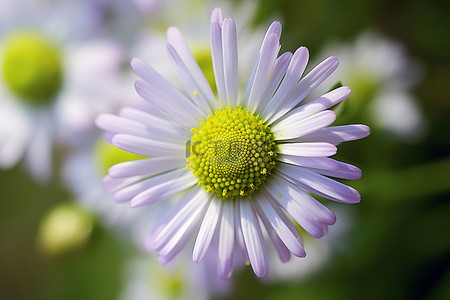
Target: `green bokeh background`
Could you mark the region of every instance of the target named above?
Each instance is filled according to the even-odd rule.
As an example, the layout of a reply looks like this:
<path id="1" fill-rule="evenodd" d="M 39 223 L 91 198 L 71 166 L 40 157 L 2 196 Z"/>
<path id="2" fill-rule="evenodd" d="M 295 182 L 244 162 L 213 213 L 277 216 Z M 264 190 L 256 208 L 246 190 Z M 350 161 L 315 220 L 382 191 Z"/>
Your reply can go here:
<path id="1" fill-rule="evenodd" d="M 319 0 L 315 1 L 261 0 L 254 23 L 267 23 L 268 19 L 279 16 L 283 22 L 282 50 L 294 50 L 299 45 L 306 45 L 313 54 L 328 40 L 350 40 L 365 28 L 376 28 L 388 37 L 402 41 L 409 55 L 419 60 L 424 68 L 424 78 L 413 91 L 420 101 L 419 105 L 428 122 L 426 134 L 422 139 L 411 142 L 400 142 L 385 132 L 373 130 L 371 136 L 366 139 L 341 145 L 337 158 L 354 163 L 364 171 L 362 179 L 350 184 L 362 192 L 362 200 L 360 204 L 343 208 L 352 211 L 354 218 L 346 250 L 334 254 L 330 262 L 320 271 L 305 279 L 284 283 L 269 284 L 255 278 L 250 269 L 233 276 L 235 288 L 228 298 L 238 299 L 450 299 L 450 149 L 449 145 L 450 119 L 450 100 L 448 94 L 450 82 L 450 40 L 447 35 L 450 28 L 450 1 L 350 1 Z M 72 198 L 56 177 L 49 187 L 37 185 L 24 173 L 23 166 L 19 165 L 12 170 L 0 172 L 0 299 L 115 299 L 123 286 L 121 267 L 134 250 L 97 223 L 88 245 L 82 249 L 56 258 L 47 257 L 37 248 L 36 237 L 39 224 L 44 213 L 56 204 Z M 368 123 L 363 114 L 356 114 L 348 123 Z M 55 171 L 57 175 L 58 160 L 57 156 Z"/>

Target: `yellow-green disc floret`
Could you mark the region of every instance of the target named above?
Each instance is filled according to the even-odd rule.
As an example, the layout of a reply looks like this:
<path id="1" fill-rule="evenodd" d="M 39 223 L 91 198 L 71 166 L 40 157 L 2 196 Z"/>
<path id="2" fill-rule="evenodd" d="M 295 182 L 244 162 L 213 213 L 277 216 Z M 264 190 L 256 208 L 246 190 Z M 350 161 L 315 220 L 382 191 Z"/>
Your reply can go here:
<path id="1" fill-rule="evenodd" d="M 2 74 L 4 80 L 9 89 L 22 100 L 28 103 L 37 104 L 45 104 L 51 102 L 59 91 L 62 83 L 63 73 L 62 61 L 57 48 L 51 43 L 44 38 L 34 33 L 28 32 L 21 32 L 10 36 L 6 40 L 3 46 L 3 53 L 1 58 Z"/>
<path id="2" fill-rule="evenodd" d="M 204 122 L 202 122 L 199 129 L 193 129 L 191 156 L 187 159 L 189 163 L 187 167 L 192 169 L 194 173 L 199 179 L 198 185 L 203 185 L 206 190 L 213 193 L 219 198 L 228 199 L 250 197 L 268 177 L 275 166 L 276 146 L 269 126 L 265 125 L 262 119 L 250 113 L 244 108 L 227 108 L 216 111 Z"/>

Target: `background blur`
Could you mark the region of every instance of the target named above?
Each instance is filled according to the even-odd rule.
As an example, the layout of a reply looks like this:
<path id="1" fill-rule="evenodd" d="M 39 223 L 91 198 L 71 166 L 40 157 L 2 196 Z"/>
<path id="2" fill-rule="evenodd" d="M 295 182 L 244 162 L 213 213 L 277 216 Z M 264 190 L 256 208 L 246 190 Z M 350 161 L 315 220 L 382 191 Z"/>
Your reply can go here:
<path id="1" fill-rule="evenodd" d="M 338 223 L 330 228 L 330 238 L 324 240 L 325 250 L 320 245 L 322 240 L 314 241 L 318 248 L 307 249 L 310 239 L 305 237 L 307 254 L 327 253 L 318 257 L 312 267 L 295 258 L 295 268 L 273 265 L 274 276 L 261 280 L 257 279 L 249 268 L 234 273 L 226 292 L 211 291 L 208 296 L 220 299 L 409 299 L 450 299 L 450 121 L 450 100 L 448 94 L 450 83 L 450 1 L 329 0 L 301 1 L 282 0 L 240 1 L 233 2 L 133 0 L 112 1 L 104 0 L 80 1 L 80 5 L 64 10 L 54 8 L 65 1 L 37 0 L 25 2 L 41 2 L 47 15 L 57 14 L 68 22 L 73 14 L 86 17 L 62 41 L 74 48 L 79 43 L 101 40 L 113 41 L 121 50 L 122 56 L 120 71 L 133 99 L 132 80 L 128 64 L 129 59 L 151 49 L 140 46 L 142 36 L 151 32 L 159 32 L 163 40 L 166 27 L 175 24 L 188 36 L 188 27 L 201 28 L 199 35 L 208 38 L 209 14 L 214 6 L 223 6 L 225 16 L 235 17 L 237 23 L 244 22 L 262 38 L 261 31 L 276 18 L 283 24 L 282 51 L 294 51 L 298 46 L 305 45 L 309 48 L 312 65 L 330 55 L 339 57 L 342 78 L 328 84 L 325 91 L 339 80 L 354 91 L 339 110 L 339 124 L 362 123 L 371 126 L 371 135 L 366 139 L 340 145 L 336 158 L 356 165 L 363 170 L 363 178 L 349 184 L 361 191 L 362 203 L 352 206 L 326 204 L 338 213 Z M 98 213 L 77 206 L 76 196 L 65 179 L 62 169 L 75 146 L 57 142 L 52 157 L 52 176 L 48 181 L 39 183 L 30 176 L 23 160 L 9 169 L 0 171 L 0 299 L 146 299 L 158 299 L 143 293 L 131 292 L 130 282 L 141 281 L 150 286 L 153 277 L 146 273 L 163 272 L 158 266 L 141 273 L 130 266 L 130 261 L 147 261 L 146 257 L 125 234 L 116 233 L 113 226 L 105 225 Z M 61 208 L 62 203 L 87 223 L 85 231 L 58 246 L 47 248 L 41 232 L 55 207 Z M 158 296 L 162 299 L 194 299 L 198 297 L 183 293 L 182 283 L 172 280 L 167 291 Z M 4 18 L 13 16 L 11 0 L 0 2 L 0 13 Z M 146 62 L 160 64 L 158 54 L 147 53 Z M 4 39 L 11 27 L 1 22 L 0 39 Z M 29 22 L 20 16 L 12 23 Z M 69 214 L 61 217 L 65 222 L 70 218 Z M 6 121 L 0 119 L 0 128 Z M 233 12 L 239 12 L 240 20 Z"/>

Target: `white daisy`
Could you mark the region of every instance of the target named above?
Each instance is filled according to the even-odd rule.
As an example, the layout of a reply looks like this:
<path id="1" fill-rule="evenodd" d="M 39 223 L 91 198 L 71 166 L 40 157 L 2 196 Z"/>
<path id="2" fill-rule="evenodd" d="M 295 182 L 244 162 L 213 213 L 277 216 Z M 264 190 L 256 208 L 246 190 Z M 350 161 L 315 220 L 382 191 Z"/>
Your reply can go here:
<path id="1" fill-rule="evenodd" d="M 338 88 L 304 105 L 299 103 L 337 68 L 338 60 L 330 56 L 302 78 L 308 59 L 308 50 L 301 46 L 294 54 L 287 52 L 277 56 L 280 48 L 281 23 L 275 22 L 268 28 L 259 53 L 255 54 L 256 62 L 244 93 L 239 92 L 237 36 L 236 27 L 232 18 L 223 18 L 221 9 L 214 9 L 211 18 L 211 52 L 217 91 L 215 95 L 178 29 L 172 26 L 167 32 L 168 41 L 167 48 L 184 89 L 178 89 L 141 60 L 133 59 L 131 63 L 134 70 L 143 80 L 136 81 L 136 90 L 164 118 L 131 108 L 124 107 L 117 115 L 103 114 L 98 117 L 97 125 L 109 133 L 109 142 L 122 149 L 151 158 L 126 162 L 113 166 L 104 180 L 105 187 L 115 191 L 116 202 L 129 202 L 133 208 L 172 198 L 181 193 L 181 198 L 153 230 L 147 241 L 147 247 L 158 252 L 160 263 L 168 263 L 180 252 L 192 236 L 197 233 L 193 251 L 193 260 L 199 262 L 210 248 L 214 249 L 220 278 L 229 278 L 235 263 L 249 263 L 258 277 L 265 276 L 269 267 L 261 224 L 265 229 L 283 261 L 289 260 L 291 253 L 302 258 L 305 254 L 300 235 L 290 219 L 291 217 L 313 237 L 322 237 L 335 221 L 335 215 L 308 193 L 345 203 L 358 203 L 361 197 L 355 189 L 329 178 L 359 179 L 362 173 L 358 168 L 328 157 L 336 153 L 336 146 L 342 142 L 363 138 L 369 134 L 369 127 L 362 125 L 352 125 L 328 127 L 335 119 L 335 113 L 328 109 L 346 98 L 351 90 L 347 87 Z M 186 141 L 191 151 L 186 162 Z"/>
<path id="2" fill-rule="evenodd" d="M 0 117 L 2 121 L 0 125 L 0 167 L 5 168 L 14 167 L 23 156 L 34 178 L 41 182 L 49 179 L 51 171 L 52 144 L 61 136 L 66 141 L 74 141 L 73 136 L 80 138 L 85 131 L 93 129 L 93 118 L 96 113 L 86 114 L 86 103 L 103 111 L 110 105 L 112 99 L 111 86 L 116 86 L 118 79 L 116 75 L 122 62 L 122 57 L 117 45 L 109 41 L 81 40 L 82 36 L 88 36 L 89 29 L 93 30 L 88 19 L 82 22 L 88 15 L 81 4 L 69 3 L 65 2 L 54 4 L 37 1 L 20 0 L 11 2 L 6 9 L 0 11 L 2 26 L 0 32 Z M 108 105 L 101 105 L 101 99 L 108 99 Z M 99 60 L 98 51 L 102 52 L 104 60 Z M 59 134 L 58 129 L 64 129 L 64 134 Z"/>

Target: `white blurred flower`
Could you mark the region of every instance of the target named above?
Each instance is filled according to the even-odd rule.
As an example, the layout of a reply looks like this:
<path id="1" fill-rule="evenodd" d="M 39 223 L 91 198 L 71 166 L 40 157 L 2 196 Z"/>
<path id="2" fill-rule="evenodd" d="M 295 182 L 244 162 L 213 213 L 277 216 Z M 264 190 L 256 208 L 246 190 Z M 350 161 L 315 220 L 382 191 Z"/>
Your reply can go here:
<path id="1" fill-rule="evenodd" d="M 372 117 L 374 125 L 381 129 L 387 130 L 398 138 L 411 139 L 419 137 L 423 134 L 425 126 L 425 120 L 417 104 L 417 100 L 413 94 L 412 89 L 420 80 L 422 73 L 420 65 L 407 55 L 405 48 L 397 41 L 390 40 L 373 31 L 362 32 L 352 43 L 339 44 L 335 43 L 326 46 L 318 58 L 325 57 L 332 53 L 340 59 L 340 66 L 327 80 L 323 86 L 330 87 L 339 82 L 352 87 L 352 95 L 346 104 L 350 113 L 361 112 L 360 109 L 368 109 L 367 113 Z"/>
<path id="2" fill-rule="evenodd" d="M 145 300 L 149 299 L 156 300 L 206 300 L 218 295 L 225 295 L 231 286 L 229 281 L 219 281 L 216 276 L 211 276 L 206 269 L 200 268 L 187 257 L 183 257 L 172 262 L 168 265 L 162 266 L 155 257 L 144 255 L 139 255 L 134 257 L 128 262 L 124 274 L 125 280 L 125 287 L 119 299 L 128 300 Z"/>
<path id="3" fill-rule="evenodd" d="M 123 62 L 120 47 L 111 41 L 87 39 L 95 23 L 90 12 L 82 4 L 69 1 L 51 1 L 12 0 L 4 3 L 0 12 L 0 116 L 2 120 L 0 127 L 0 168 L 14 167 L 23 156 L 31 174 L 39 182 L 46 182 L 51 177 L 51 165 L 53 144 L 66 141 L 77 142 L 88 131 L 94 129 L 93 120 L 96 114 L 95 109 L 103 111 L 109 107 L 117 93 L 111 88 L 118 85 L 119 79 L 118 73 Z"/>

